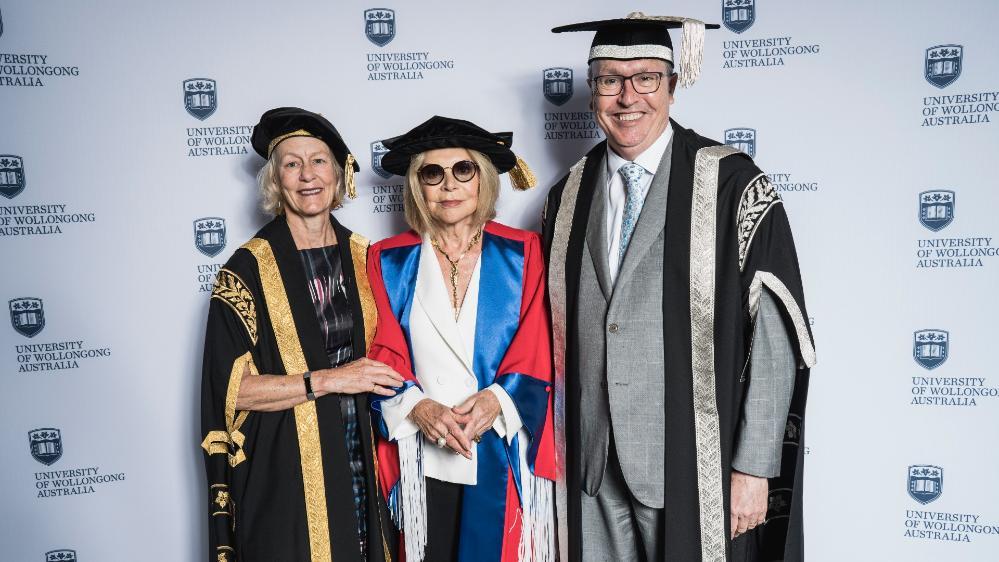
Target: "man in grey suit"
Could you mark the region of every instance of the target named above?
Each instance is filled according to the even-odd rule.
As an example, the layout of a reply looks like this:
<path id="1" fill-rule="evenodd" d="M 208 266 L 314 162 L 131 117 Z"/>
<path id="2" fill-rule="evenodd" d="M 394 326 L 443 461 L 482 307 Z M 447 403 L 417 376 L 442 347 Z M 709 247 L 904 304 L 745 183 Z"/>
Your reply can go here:
<path id="1" fill-rule="evenodd" d="M 801 435 L 808 370 L 814 362 L 814 349 L 805 313 L 794 246 L 778 194 L 748 157 L 681 127 L 668 117 L 678 80 L 689 85 L 697 76 L 704 28 L 718 28 L 687 18 L 651 17 L 638 13 L 625 18 L 565 26 L 552 31 L 597 31 L 589 56 L 590 105 L 607 141 L 596 146 L 551 190 L 545 208 L 544 229 L 556 349 L 556 439 L 560 478 L 556 489 L 562 560 L 793 560 L 802 557 L 800 517 L 801 495 Z M 666 29 L 684 27 L 683 77 L 674 73 L 672 44 Z"/>

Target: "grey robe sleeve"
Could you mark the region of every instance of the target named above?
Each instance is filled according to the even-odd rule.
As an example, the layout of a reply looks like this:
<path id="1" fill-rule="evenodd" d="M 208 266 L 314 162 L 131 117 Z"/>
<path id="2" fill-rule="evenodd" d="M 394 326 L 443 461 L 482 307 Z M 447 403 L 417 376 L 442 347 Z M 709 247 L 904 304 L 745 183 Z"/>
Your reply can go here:
<path id="1" fill-rule="evenodd" d="M 774 296 L 768 289 L 762 288 L 751 353 L 749 379 L 732 466 L 737 471 L 756 476 L 772 478 L 779 476 L 784 433 L 794 382 L 796 362 L 792 344 Z"/>

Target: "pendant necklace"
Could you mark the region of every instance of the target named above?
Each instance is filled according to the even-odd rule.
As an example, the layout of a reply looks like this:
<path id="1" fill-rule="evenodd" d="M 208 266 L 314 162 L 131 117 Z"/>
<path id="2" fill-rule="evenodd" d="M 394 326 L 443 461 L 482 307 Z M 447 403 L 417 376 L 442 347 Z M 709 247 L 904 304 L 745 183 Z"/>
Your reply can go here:
<path id="1" fill-rule="evenodd" d="M 454 310 L 455 321 L 458 320 L 460 309 L 458 302 L 457 286 L 458 278 L 458 264 L 479 240 L 483 231 L 480 229 L 472 238 L 468 245 L 465 249 L 457 258 L 452 260 L 450 256 L 443 249 L 435 237 L 431 241 L 433 247 L 443 255 L 450 265 L 450 280 L 452 287 L 452 302 Z"/>

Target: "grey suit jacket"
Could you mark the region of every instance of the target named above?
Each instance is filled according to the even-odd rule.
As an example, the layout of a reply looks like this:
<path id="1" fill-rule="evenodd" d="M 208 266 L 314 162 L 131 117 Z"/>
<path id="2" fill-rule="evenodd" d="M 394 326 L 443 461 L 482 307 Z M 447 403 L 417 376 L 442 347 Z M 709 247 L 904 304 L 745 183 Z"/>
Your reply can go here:
<path id="1" fill-rule="evenodd" d="M 578 305 L 577 327 L 580 346 L 581 418 L 582 483 L 584 491 L 593 497 L 599 491 L 612 442 L 626 483 L 636 500 L 652 508 L 664 507 L 664 468 L 662 460 L 664 413 L 664 366 L 663 345 L 662 270 L 671 142 L 653 179 L 615 283 L 611 282 L 607 258 L 606 195 L 607 179 L 603 163 L 597 177 L 585 240 Z M 760 476 L 774 476 L 779 472 L 784 426 L 793 385 L 794 367 L 787 331 L 770 296 L 764 293 L 757 320 L 749 383 L 733 465 L 734 469 Z"/>
<path id="2" fill-rule="evenodd" d="M 664 414 L 664 367 L 662 301 L 662 270 L 671 145 L 653 178 L 628 248 L 620 265 L 616 282 L 612 284 L 607 260 L 606 199 L 607 180 L 602 164 L 591 208 L 581 271 L 578 319 L 582 400 L 582 412 L 593 412 L 581 425 L 583 481 L 584 490 L 594 496 L 599 489 L 608 458 L 608 448 L 613 441 L 625 481 L 633 496 L 644 505 L 660 509 L 664 504 L 664 478 L 662 458 Z"/>

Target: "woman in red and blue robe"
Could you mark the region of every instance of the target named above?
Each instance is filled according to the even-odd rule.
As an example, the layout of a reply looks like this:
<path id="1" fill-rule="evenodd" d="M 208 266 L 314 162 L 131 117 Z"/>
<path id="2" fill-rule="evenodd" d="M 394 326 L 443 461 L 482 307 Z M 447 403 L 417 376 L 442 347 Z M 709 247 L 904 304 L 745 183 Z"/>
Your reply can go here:
<path id="1" fill-rule="evenodd" d="M 382 158 L 382 168 L 408 178 L 405 196 L 406 215 L 412 230 L 373 245 L 368 259 L 369 277 L 379 317 L 376 335 L 368 356 L 393 368 L 406 380 L 395 397 L 372 399 L 373 417 L 380 427 L 377 445 L 381 487 L 401 533 L 406 560 L 510 561 L 555 559 L 553 509 L 554 456 L 551 399 L 551 335 L 546 300 L 544 265 L 539 235 L 493 222 L 500 173 L 527 168 L 509 150 L 509 133 L 491 134 L 469 122 L 435 117 L 405 135 L 384 141 L 390 151 Z M 515 187 L 530 173 L 514 176 Z"/>

